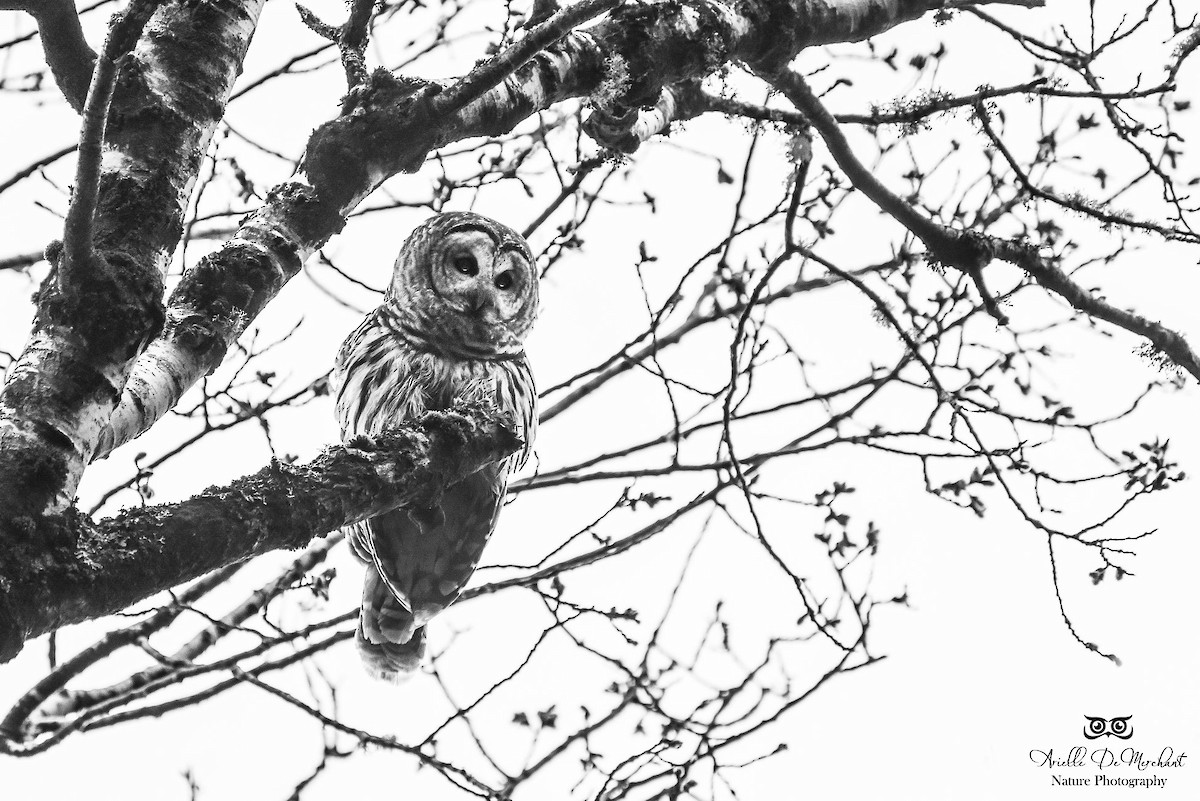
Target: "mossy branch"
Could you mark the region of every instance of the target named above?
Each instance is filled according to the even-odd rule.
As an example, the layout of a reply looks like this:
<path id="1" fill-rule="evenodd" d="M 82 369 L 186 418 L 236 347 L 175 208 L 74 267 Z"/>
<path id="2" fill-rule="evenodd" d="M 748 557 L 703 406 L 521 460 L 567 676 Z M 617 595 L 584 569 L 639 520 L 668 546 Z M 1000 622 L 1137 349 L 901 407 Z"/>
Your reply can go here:
<path id="1" fill-rule="evenodd" d="M 520 444 L 512 423 L 487 405 L 473 404 L 427 413 L 413 423 L 327 450 L 311 462 L 297 467 L 277 461 L 225 487 L 211 488 L 183 502 L 129 510 L 96 524 L 77 515 L 64 524 L 69 530 L 52 553 L 24 554 L 20 543 L 6 543 L 0 559 L 0 662 L 13 658 L 28 639 L 66 625 L 103 616 L 207 572 L 271 550 L 304 547 L 312 538 L 401 506 L 430 506 L 444 489 L 490 463 L 515 452 Z"/>

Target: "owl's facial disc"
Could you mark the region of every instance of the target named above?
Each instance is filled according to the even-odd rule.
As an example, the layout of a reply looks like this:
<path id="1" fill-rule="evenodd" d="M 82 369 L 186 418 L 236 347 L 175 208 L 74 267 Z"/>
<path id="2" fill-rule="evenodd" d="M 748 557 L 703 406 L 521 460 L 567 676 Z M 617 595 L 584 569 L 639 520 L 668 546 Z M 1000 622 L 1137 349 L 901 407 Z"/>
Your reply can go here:
<path id="1" fill-rule="evenodd" d="M 503 327 L 521 315 L 527 302 L 531 267 L 524 254 L 512 246 L 498 246 L 490 232 L 468 227 L 452 231 L 446 238 L 444 245 L 435 255 L 431 270 L 432 286 L 454 310 L 471 319 L 475 325 L 485 327 Z"/>
<path id="2" fill-rule="evenodd" d="M 451 212 L 435 216 L 414 231 L 405 242 L 397 258 L 386 300 L 409 338 L 421 347 L 460 358 L 511 358 L 521 354 L 523 342 L 532 325 L 538 309 L 538 277 L 528 245 L 519 233 L 483 216 L 468 212 Z"/>

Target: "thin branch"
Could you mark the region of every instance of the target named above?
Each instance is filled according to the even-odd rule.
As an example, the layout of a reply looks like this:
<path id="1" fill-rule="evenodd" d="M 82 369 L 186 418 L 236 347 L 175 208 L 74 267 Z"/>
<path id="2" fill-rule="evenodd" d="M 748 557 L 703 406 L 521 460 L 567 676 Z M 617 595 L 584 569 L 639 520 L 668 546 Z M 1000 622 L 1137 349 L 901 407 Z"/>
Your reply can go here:
<path id="1" fill-rule="evenodd" d="M 18 171 L 8 178 L 0 182 L 0 194 L 31 175 L 38 170 L 53 163 L 75 151 L 79 146 L 72 144 L 35 160 Z M 0 269 L 4 269 L 4 261 L 0 261 Z"/>
<path id="2" fill-rule="evenodd" d="M 368 32 L 377 0 L 353 0 L 348 21 L 338 28 L 322 21 L 308 8 L 297 3 L 296 7 L 304 24 L 316 34 L 338 46 L 348 85 L 351 89 L 367 83 L 368 73 L 365 62 L 365 53 L 368 43 Z"/>
<path id="3" fill-rule="evenodd" d="M 1098 204 L 1084 200 L 1076 196 L 1064 196 L 1036 185 L 1018 163 L 1016 159 L 992 124 L 991 116 L 985 104 L 976 102 L 974 109 L 983 131 L 1005 160 L 1021 185 L 1031 195 L 1093 218 L 1107 225 L 1118 225 L 1155 233 L 1167 238 L 1175 238 L 1194 243 L 1200 242 L 1200 237 L 1190 232 L 1178 230 L 1149 221 L 1141 220 L 1106 210 Z"/>
<path id="4" fill-rule="evenodd" d="M 1155 349 L 1200 381 L 1200 357 L 1181 334 L 1132 311 L 1117 308 L 1074 282 L 1060 267 L 1038 253 L 1036 247 L 1028 244 L 997 239 L 991 241 L 996 257 L 1022 268 L 1041 286 L 1058 294 L 1074 308 L 1092 317 L 1103 320 L 1148 340 Z"/>
<path id="5" fill-rule="evenodd" d="M 164 628 L 182 612 L 187 605 L 195 602 L 220 585 L 240 569 L 240 565 L 233 565 L 219 570 L 199 579 L 180 593 L 175 603 L 157 610 L 148 618 L 136 624 L 110 633 L 59 665 L 16 702 L 0 724 L 0 735 L 17 740 L 29 715 L 52 695 L 85 670 L 119 649 Z"/>
<path id="6" fill-rule="evenodd" d="M 1049 259 L 1042 256 L 1034 245 L 946 227 L 930 219 L 890 190 L 857 158 L 836 121 L 820 102 L 800 74 L 789 69 L 765 76 L 810 118 L 838 164 L 854 184 L 878 206 L 923 241 L 936 259 L 969 275 L 975 282 L 990 313 L 999 319 L 1003 316 L 983 282 L 983 268 L 995 257 L 1022 268 L 1035 282 L 1061 296 L 1077 310 L 1106 321 L 1145 338 L 1177 365 L 1200 380 L 1200 358 L 1180 334 L 1134 313 L 1116 308 L 1083 289 Z"/>
<path id="7" fill-rule="evenodd" d="M 111 102 L 120 59 L 134 48 L 145 25 L 158 4 L 158 0 L 137 0 L 114 18 L 101 53 L 97 58 L 83 110 L 73 198 L 64 223 L 63 250 L 64 283 L 71 283 L 70 273 L 89 264 L 93 258 L 93 225 L 98 197 L 102 152 L 109 106 Z"/>

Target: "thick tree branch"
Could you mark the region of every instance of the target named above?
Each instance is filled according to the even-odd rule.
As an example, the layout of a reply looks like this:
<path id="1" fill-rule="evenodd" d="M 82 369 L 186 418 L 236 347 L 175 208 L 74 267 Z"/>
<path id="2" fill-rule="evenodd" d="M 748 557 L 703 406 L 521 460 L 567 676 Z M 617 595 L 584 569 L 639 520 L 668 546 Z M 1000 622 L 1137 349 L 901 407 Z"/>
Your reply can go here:
<path id="1" fill-rule="evenodd" d="M 96 524 L 78 517 L 68 522 L 70 541 L 47 555 L 38 548 L 10 542 L 3 553 L 5 580 L 0 591 L 0 662 L 12 658 L 27 639 L 65 625 L 105 615 L 212 570 L 276 549 L 302 547 L 315 537 L 400 506 L 433 504 L 441 491 L 487 464 L 515 452 L 520 443 L 509 420 L 496 418 L 495 410 L 478 405 L 427 413 L 417 421 L 373 439 L 361 438 L 328 450 L 312 462 L 299 467 L 277 462 L 224 488 L 212 488 L 184 502 L 130 510 Z"/>
<path id="2" fill-rule="evenodd" d="M 22 10 L 28 12 L 36 21 L 46 61 L 64 97 L 73 108 L 80 113 L 83 109 L 93 71 L 96 55 L 86 41 L 73 0 L 3 0 L 0 4 L 0 10 Z"/>
<path id="3" fill-rule="evenodd" d="M 577 26 L 602 14 L 620 4 L 623 0 L 582 0 L 530 29 L 518 42 L 484 62 L 433 101 L 435 115 L 443 117 L 455 113 L 493 88 L 530 60 L 540 51 L 563 38 Z"/>

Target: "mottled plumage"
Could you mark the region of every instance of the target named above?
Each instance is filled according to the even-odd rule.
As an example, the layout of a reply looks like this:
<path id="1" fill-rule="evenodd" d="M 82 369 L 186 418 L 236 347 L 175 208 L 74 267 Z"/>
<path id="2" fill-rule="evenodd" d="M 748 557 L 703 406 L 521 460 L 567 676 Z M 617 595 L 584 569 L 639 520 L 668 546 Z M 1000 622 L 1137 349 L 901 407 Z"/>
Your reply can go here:
<path id="1" fill-rule="evenodd" d="M 355 555 L 367 565 L 357 643 L 367 669 L 376 676 L 396 681 L 418 667 L 424 650 L 424 625 L 458 596 L 474 569 L 499 515 L 510 471 L 525 463 L 536 431 L 536 392 L 522 344 L 537 312 L 537 277 L 527 244 L 517 233 L 487 218 L 469 212 L 438 215 L 415 230 L 399 253 L 386 299 L 342 344 L 335 367 L 336 406 L 344 440 L 360 434 L 374 434 L 431 410 L 447 408 L 459 399 L 487 399 L 516 418 L 525 449 L 501 462 L 492 463 L 446 491 L 438 509 L 399 510 L 351 527 L 349 539 Z"/>

